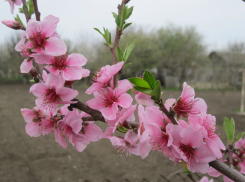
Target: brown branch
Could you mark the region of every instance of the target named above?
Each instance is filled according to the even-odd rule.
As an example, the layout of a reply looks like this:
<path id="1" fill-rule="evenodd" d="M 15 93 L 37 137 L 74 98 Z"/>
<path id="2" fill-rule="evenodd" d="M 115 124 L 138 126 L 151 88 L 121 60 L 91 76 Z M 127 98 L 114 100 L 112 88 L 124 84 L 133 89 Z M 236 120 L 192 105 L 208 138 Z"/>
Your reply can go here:
<path id="1" fill-rule="evenodd" d="M 178 124 L 174 116 L 174 112 L 168 111 L 165 106 L 162 102 L 162 98 L 160 102 L 161 103 L 156 103 L 158 104 L 160 108 L 159 108 L 170 120 L 174 125 L 178 125 Z"/>
<path id="2" fill-rule="evenodd" d="M 94 118 L 90 116 L 91 117 L 82 117 L 82 120 L 85 121 L 95 121 L 95 119 Z"/>
<path id="3" fill-rule="evenodd" d="M 25 7 L 23 6 L 23 10 L 26 18 L 26 22 L 28 22 L 30 18 Z M 26 4 L 26 0 L 22 0 L 23 5 L 27 5 Z"/>
<path id="4" fill-rule="evenodd" d="M 118 48 L 119 41 L 122 34 L 122 32 L 117 26 L 116 31 L 116 32 L 114 44 L 113 49 L 112 47 L 111 51 L 113 55 L 113 64 L 116 64 L 117 63 L 116 50 L 117 46 Z M 127 4 L 130 0 L 122 0 L 121 6 L 120 4 L 118 7 L 118 16 L 122 17 L 121 16 L 121 12 L 123 7 L 123 5 Z M 118 81 L 118 74 L 117 74 L 113 76 L 113 82 L 114 88 L 117 87 Z"/>
<path id="5" fill-rule="evenodd" d="M 37 0 L 33 0 L 33 3 L 35 12 L 36 20 L 39 21 L 40 21 L 40 16 L 41 14 L 38 9 Z"/>
<path id="6" fill-rule="evenodd" d="M 216 160 L 209 163 L 209 165 L 218 171 L 226 176 L 232 180 L 236 182 L 245 182 L 245 176 L 243 175 L 239 172 L 233 168 L 231 168 L 227 165 L 222 162 L 218 159 L 216 159 Z"/>
<path id="7" fill-rule="evenodd" d="M 77 99 L 73 99 L 72 101 L 76 101 L 78 102 L 74 104 L 70 104 L 70 106 L 68 108 L 71 112 L 73 108 L 77 108 L 78 109 L 85 112 L 93 117 L 94 120 L 92 121 L 99 121 L 106 122 L 100 111 L 93 109 L 88 106 Z"/>

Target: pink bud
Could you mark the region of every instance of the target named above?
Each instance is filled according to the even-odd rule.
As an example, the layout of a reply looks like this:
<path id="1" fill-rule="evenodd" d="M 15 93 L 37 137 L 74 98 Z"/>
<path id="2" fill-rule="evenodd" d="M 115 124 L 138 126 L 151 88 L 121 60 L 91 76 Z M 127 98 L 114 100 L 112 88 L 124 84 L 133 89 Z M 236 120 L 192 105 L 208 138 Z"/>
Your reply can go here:
<path id="1" fill-rule="evenodd" d="M 3 20 L 2 23 L 11 28 L 14 29 L 19 30 L 17 29 L 22 29 L 23 28 L 21 24 L 19 22 L 12 20 Z"/>

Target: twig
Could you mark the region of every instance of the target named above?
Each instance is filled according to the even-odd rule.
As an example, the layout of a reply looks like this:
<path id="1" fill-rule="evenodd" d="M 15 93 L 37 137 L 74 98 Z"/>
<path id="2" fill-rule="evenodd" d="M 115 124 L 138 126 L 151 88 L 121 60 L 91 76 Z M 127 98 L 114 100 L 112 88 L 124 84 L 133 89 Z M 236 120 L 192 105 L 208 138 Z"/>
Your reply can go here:
<path id="1" fill-rule="evenodd" d="M 25 7 L 26 6 L 23 6 L 23 10 L 26 18 L 26 22 L 28 22 L 30 18 Z M 23 5 L 26 5 L 26 0 L 22 0 Z"/>
<path id="2" fill-rule="evenodd" d="M 193 177 L 191 173 L 186 175 L 194 182 L 196 182 L 196 181 Z"/>
<path id="3" fill-rule="evenodd" d="M 35 12 L 36 20 L 39 21 L 40 21 L 40 16 L 41 14 L 38 9 L 37 0 L 33 0 L 33 3 Z"/>
<path id="4" fill-rule="evenodd" d="M 209 163 L 209 165 L 226 176 L 232 180 L 236 182 L 244 182 L 245 180 L 245 176 L 243 175 L 239 172 L 233 168 L 231 168 L 227 165 L 222 162 L 218 159 L 216 159 L 216 160 Z"/>
<path id="5" fill-rule="evenodd" d="M 160 108 L 159 108 L 170 120 L 174 125 L 178 125 L 178 124 L 175 118 L 174 117 L 174 113 L 170 111 L 171 112 L 168 111 L 162 101 L 162 98 L 160 102 L 161 103 L 156 103 L 158 104 Z"/>
<path id="6" fill-rule="evenodd" d="M 234 148 L 233 144 L 229 144 L 228 147 L 228 161 L 227 159 L 230 168 L 234 168 L 233 163 L 233 158 L 232 157 Z"/>
<path id="7" fill-rule="evenodd" d="M 85 121 L 95 121 L 95 119 L 94 118 L 90 116 L 91 117 L 82 117 L 82 120 Z"/>
<path id="8" fill-rule="evenodd" d="M 119 41 L 122 34 L 122 32 L 117 26 L 116 31 L 116 32 L 114 44 L 113 49 L 112 47 L 111 51 L 113 55 L 113 64 L 116 64 L 117 63 L 116 50 L 116 49 L 118 46 Z M 130 0 L 122 0 L 121 6 L 120 4 L 118 7 L 118 16 L 121 17 L 121 13 L 123 6 L 123 5 L 127 4 Z M 118 74 L 117 74 L 113 76 L 113 82 L 114 88 L 117 87 L 118 81 Z"/>

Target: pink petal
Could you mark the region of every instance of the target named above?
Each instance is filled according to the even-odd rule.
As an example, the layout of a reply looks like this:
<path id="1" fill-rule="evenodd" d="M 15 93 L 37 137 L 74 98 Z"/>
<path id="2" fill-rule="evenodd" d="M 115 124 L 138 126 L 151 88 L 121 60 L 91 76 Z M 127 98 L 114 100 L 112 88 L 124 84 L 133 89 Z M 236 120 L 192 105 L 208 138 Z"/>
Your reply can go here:
<path id="1" fill-rule="evenodd" d="M 18 52 L 22 51 L 22 47 L 25 43 L 25 39 L 21 39 L 17 44 L 16 43 L 15 50 Z"/>
<path id="2" fill-rule="evenodd" d="M 40 25 L 41 31 L 42 31 L 44 36 L 46 37 L 50 37 L 55 31 L 57 26 L 58 21 L 59 23 L 59 18 L 56 17 L 51 15 L 49 15 L 43 19 Z"/>
<path id="3" fill-rule="evenodd" d="M 20 72 L 23 73 L 29 73 L 29 72 L 33 66 L 32 60 L 27 62 L 27 59 L 25 59 L 22 63 L 20 67 Z"/>
<path id="4" fill-rule="evenodd" d="M 86 104 L 90 107 L 94 109 L 100 109 L 104 108 L 106 104 L 99 98 L 96 97 L 86 102 Z"/>
<path id="5" fill-rule="evenodd" d="M 180 135 L 182 138 L 182 143 L 189 146 L 193 148 L 198 148 L 202 146 L 203 140 L 202 134 L 198 131 L 195 131 L 190 125 L 187 129 L 183 129 L 180 134 Z M 193 137 L 194 136 L 196 137 Z"/>
<path id="6" fill-rule="evenodd" d="M 74 138 L 76 147 L 79 152 L 82 152 L 87 146 L 90 142 L 85 136 L 80 135 L 76 134 Z"/>
<path id="7" fill-rule="evenodd" d="M 121 95 L 122 94 L 126 93 L 129 89 L 133 88 L 132 84 L 126 79 L 118 82 L 118 86 L 115 90 L 115 94 L 117 97 Z"/>
<path id="8" fill-rule="evenodd" d="M 59 70 L 56 68 L 55 68 L 51 65 L 46 65 L 44 68 L 46 69 L 51 73 L 56 76 L 60 78 L 62 78 L 62 77 Z"/>
<path id="9" fill-rule="evenodd" d="M 23 117 L 26 123 L 27 122 L 31 122 L 36 115 L 34 114 L 32 110 L 28 109 L 21 109 L 21 112 Z"/>
<path id="10" fill-rule="evenodd" d="M 15 5 L 20 6 L 22 4 L 22 0 L 15 0 Z"/>
<path id="11" fill-rule="evenodd" d="M 55 89 L 62 88 L 65 82 L 66 81 L 62 78 L 60 78 L 52 74 L 48 74 L 48 78 L 46 83 L 49 87 L 51 90 L 51 88 L 57 90 Z"/>
<path id="12" fill-rule="evenodd" d="M 209 138 L 206 138 L 205 141 L 207 144 L 207 145 L 212 152 L 214 156 L 216 156 L 218 158 L 222 158 L 223 155 L 221 151 L 220 150 L 220 149 L 215 141 Z"/>
<path id="13" fill-rule="evenodd" d="M 113 105 L 112 103 L 112 106 L 105 108 L 101 109 L 101 112 L 105 119 L 111 120 L 116 119 L 116 114 L 118 111 L 118 106 L 115 102 Z"/>
<path id="14" fill-rule="evenodd" d="M 125 135 L 124 139 L 132 145 L 135 145 L 138 140 L 138 135 L 134 132 L 131 130 L 129 130 Z"/>
<path id="15" fill-rule="evenodd" d="M 184 82 L 183 87 L 183 91 L 181 95 L 181 98 L 184 98 L 190 96 L 188 95 L 192 95 L 193 96 L 188 99 L 194 99 L 195 93 L 194 89 L 188 85 L 186 84 L 188 83 Z"/>
<path id="16" fill-rule="evenodd" d="M 41 130 L 38 122 L 31 122 L 27 123 L 25 127 L 26 131 L 27 134 L 32 137 L 37 137 L 41 135 Z"/>
<path id="17" fill-rule="evenodd" d="M 78 91 L 76 90 L 71 89 L 69 88 L 63 87 L 58 89 L 57 88 L 56 94 L 64 101 L 69 101 L 73 99 L 78 95 Z"/>
<path id="18" fill-rule="evenodd" d="M 41 22 L 34 20 L 36 19 L 31 19 L 30 21 L 29 19 L 26 29 L 26 36 L 28 40 L 29 38 L 29 37 L 34 35 L 36 32 L 40 32 L 40 26 Z"/>
<path id="19" fill-rule="evenodd" d="M 101 128 L 91 123 L 90 122 L 88 126 L 84 126 L 85 134 L 84 134 L 89 140 L 94 142 L 100 140 L 100 137 L 103 133 L 101 129 L 99 129 Z"/>
<path id="20" fill-rule="evenodd" d="M 44 70 L 43 69 L 42 77 L 46 84 L 48 77 L 48 75 L 46 71 Z"/>
<path id="21" fill-rule="evenodd" d="M 126 94 L 123 94 L 119 97 L 117 102 L 118 104 L 119 105 L 124 108 L 128 108 L 132 103 L 133 100 L 131 96 L 130 95 L 125 93 Z"/>
<path id="22" fill-rule="evenodd" d="M 90 94 L 91 94 L 99 90 L 104 87 L 104 84 L 102 83 L 93 83 L 85 92 L 85 93 Z"/>
<path id="23" fill-rule="evenodd" d="M 47 39 L 45 46 L 45 49 L 47 53 L 53 56 L 59 56 L 65 54 L 66 54 L 67 50 L 67 48 L 65 42 L 63 40 L 53 37 L 49 37 L 51 38 Z"/>
<path id="24" fill-rule="evenodd" d="M 66 65 L 73 66 L 82 66 L 86 64 L 87 63 L 87 59 L 81 54 L 75 53 L 71 54 L 67 57 L 67 60 Z"/>
<path id="25" fill-rule="evenodd" d="M 139 153 L 142 159 L 146 158 L 149 154 L 149 152 L 150 152 L 152 148 L 150 143 L 148 142 L 150 141 L 145 140 L 147 141 L 140 142 L 139 145 Z"/>
<path id="26" fill-rule="evenodd" d="M 213 153 L 210 149 L 206 144 L 203 144 L 203 145 L 195 150 L 195 157 L 197 162 L 206 163 L 208 163 L 215 160 L 216 158 L 213 154 Z M 195 136 L 194 134 L 193 136 Z"/>
<path id="27" fill-rule="evenodd" d="M 38 54 L 33 55 L 32 57 L 34 58 L 37 63 L 42 64 L 53 64 L 54 62 L 54 56 L 49 55 L 45 55 L 37 53 Z"/>
<path id="28" fill-rule="evenodd" d="M 42 96 L 46 94 L 48 89 L 50 89 L 43 83 L 38 83 L 34 84 L 34 85 L 30 87 L 30 93 L 32 93 L 37 97 L 38 97 Z"/>
<path id="29" fill-rule="evenodd" d="M 76 116 L 72 115 L 66 118 L 66 123 L 71 127 L 73 132 L 75 133 L 79 133 L 81 131 L 82 127 L 82 122 L 83 122 L 80 117 L 81 116 Z"/>
<path id="30" fill-rule="evenodd" d="M 67 67 L 62 70 L 62 75 L 65 80 L 80 80 L 82 78 L 82 74 L 81 69 L 83 68 L 71 67 Z"/>
<path id="31" fill-rule="evenodd" d="M 154 101 L 152 100 L 150 95 L 147 95 L 141 92 L 139 92 L 139 93 L 135 95 L 135 98 L 136 102 L 137 102 L 142 105 L 146 106 L 150 106 L 154 105 Z"/>
<path id="32" fill-rule="evenodd" d="M 90 73 L 90 70 L 86 69 L 82 69 L 81 71 L 83 79 L 84 77 L 88 77 Z"/>
<path id="33" fill-rule="evenodd" d="M 55 141 L 60 144 L 63 148 L 67 148 L 67 143 L 63 135 L 61 134 L 56 130 L 55 131 Z"/>

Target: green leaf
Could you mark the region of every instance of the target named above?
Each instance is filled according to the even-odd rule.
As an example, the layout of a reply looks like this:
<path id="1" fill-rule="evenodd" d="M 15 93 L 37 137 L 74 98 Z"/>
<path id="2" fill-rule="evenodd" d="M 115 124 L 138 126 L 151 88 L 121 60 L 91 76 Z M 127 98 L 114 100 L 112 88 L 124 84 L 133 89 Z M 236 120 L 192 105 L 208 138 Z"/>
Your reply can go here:
<path id="1" fill-rule="evenodd" d="M 118 130 L 123 133 L 125 133 L 129 130 L 128 129 L 122 126 L 118 126 L 117 129 Z"/>
<path id="2" fill-rule="evenodd" d="M 133 23 L 128 23 L 124 25 L 122 30 L 126 29 L 126 28 L 132 24 Z"/>
<path id="3" fill-rule="evenodd" d="M 109 44 L 107 43 L 102 43 L 107 47 L 109 47 Z"/>
<path id="4" fill-rule="evenodd" d="M 131 15 L 133 10 L 133 6 L 128 9 L 127 10 L 127 14 L 126 19 L 128 19 Z"/>
<path id="5" fill-rule="evenodd" d="M 234 140 L 235 124 L 234 120 L 233 119 L 232 117 L 230 121 L 229 119 L 225 117 L 224 120 L 223 127 L 227 137 L 229 144 L 233 142 Z"/>
<path id="6" fill-rule="evenodd" d="M 24 28 L 24 25 L 20 18 L 18 14 L 17 14 L 15 18 L 14 17 L 15 21 L 19 22 Z"/>
<path id="7" fill-rule="evenodd" d="M 126 47 L 123 57 L 123 61 L 126 62 L 128 58 L 134 47 L 136 40 L 134 40 L 130 45 Z"/>
<path id="8" fill-rule="evenodd" d="M 133 89 L 140 92 L 144 93 L 148 95 L 151 95 L 152 90 L 148 88 L 145 88 L 134 86 Z"/>
<path id="9" fill-rule="evenodd" d="M 127 15 L 127 6 L 123 5 L 123 7 L 121 11 L 121 15 L 120 28 L 118 29 L 122 30 L 122 28 L 125 23 L 125 22 Z"/>
<path id="10" fill-rule="evenodd" d="M 161 84 L 159 80 L 157 80 L 154 88 L 151 93 L 152 98 L 155 102 L 159 103 L 161 98 Z"/>
<path id="11" fill-rule="evenodd" d="M 116 55 L 118 62 L 124 61 L 123 60 L 123 52 L 120 47 L 116 47 Z"/>
<path id="12" fill-rule="evenodd" d="M 114 18 L 117 18 L 118 15 L 114 12 L 112 12 Z"/>
<path id="13" fill-rule="evenodd" d="M 128 78 L 129 81 L 135 86 L 145 88 L 151 89 L 150 85 L 144 80 L 140 78 L 136 77 L 132 77 L 134 78 Z"/>
<path id="14" fill-rule="evenodd" d="M 132 89 L 130 89 L 125 93 L 132 94 Z"/>
<path id="15" fill-rule="evenodd" d="M 33 1 L 31 0 L 28 1 L 28 5 L 29 9 L 28 7 L 28 13 L 31 18 L 32 13 L 33 15 L 34 13 L 34 8 Z"/>
<path id="16" fill-rule="evenodd" d="M 115 20 L 116 23 L 119 28 L 120 26 L 120 21 L 121 23 L 120 16 L 118 15 Z"/>
<path id="17" fill-rule="evenodd" d="M 131 65 L 133 63 L 129 63 L 125 65 L 124 64 L 123 69 L 124 69 Z"/>
<path id="18" fill-rule="evenodd" d="M 148 72 L 150 71 L 145 70 L 143 78 L 151 87 L 152 91 L 155 87 L 155 83 L 156 81 L 155 77 L 151 74 L 153 73 Z"/>
<path id="19" fill-rule="evenodd" d="M 101 32 L 99 29 L 95 28 L 94 29 L 98 32 L 104 37 L 104 34 L 102 33 Z"/>
<path id="20" fill-rule="evenodd" d="M 32 83 L 36 83 L 34 79 L 33 79 L 29 81 Z"/>
<path id="21" fill-rule="evenodd" d="M 245 132 L 241 132 L 243 133 L 240 133 L 236 136 L 235 143 L 241 138 L 245 135 Z"/>
<path id="22" fill-rule="evenodd" d="M 24 12 L 23 8 L 19 8 L 19 13 L 24 13 Z"/>

